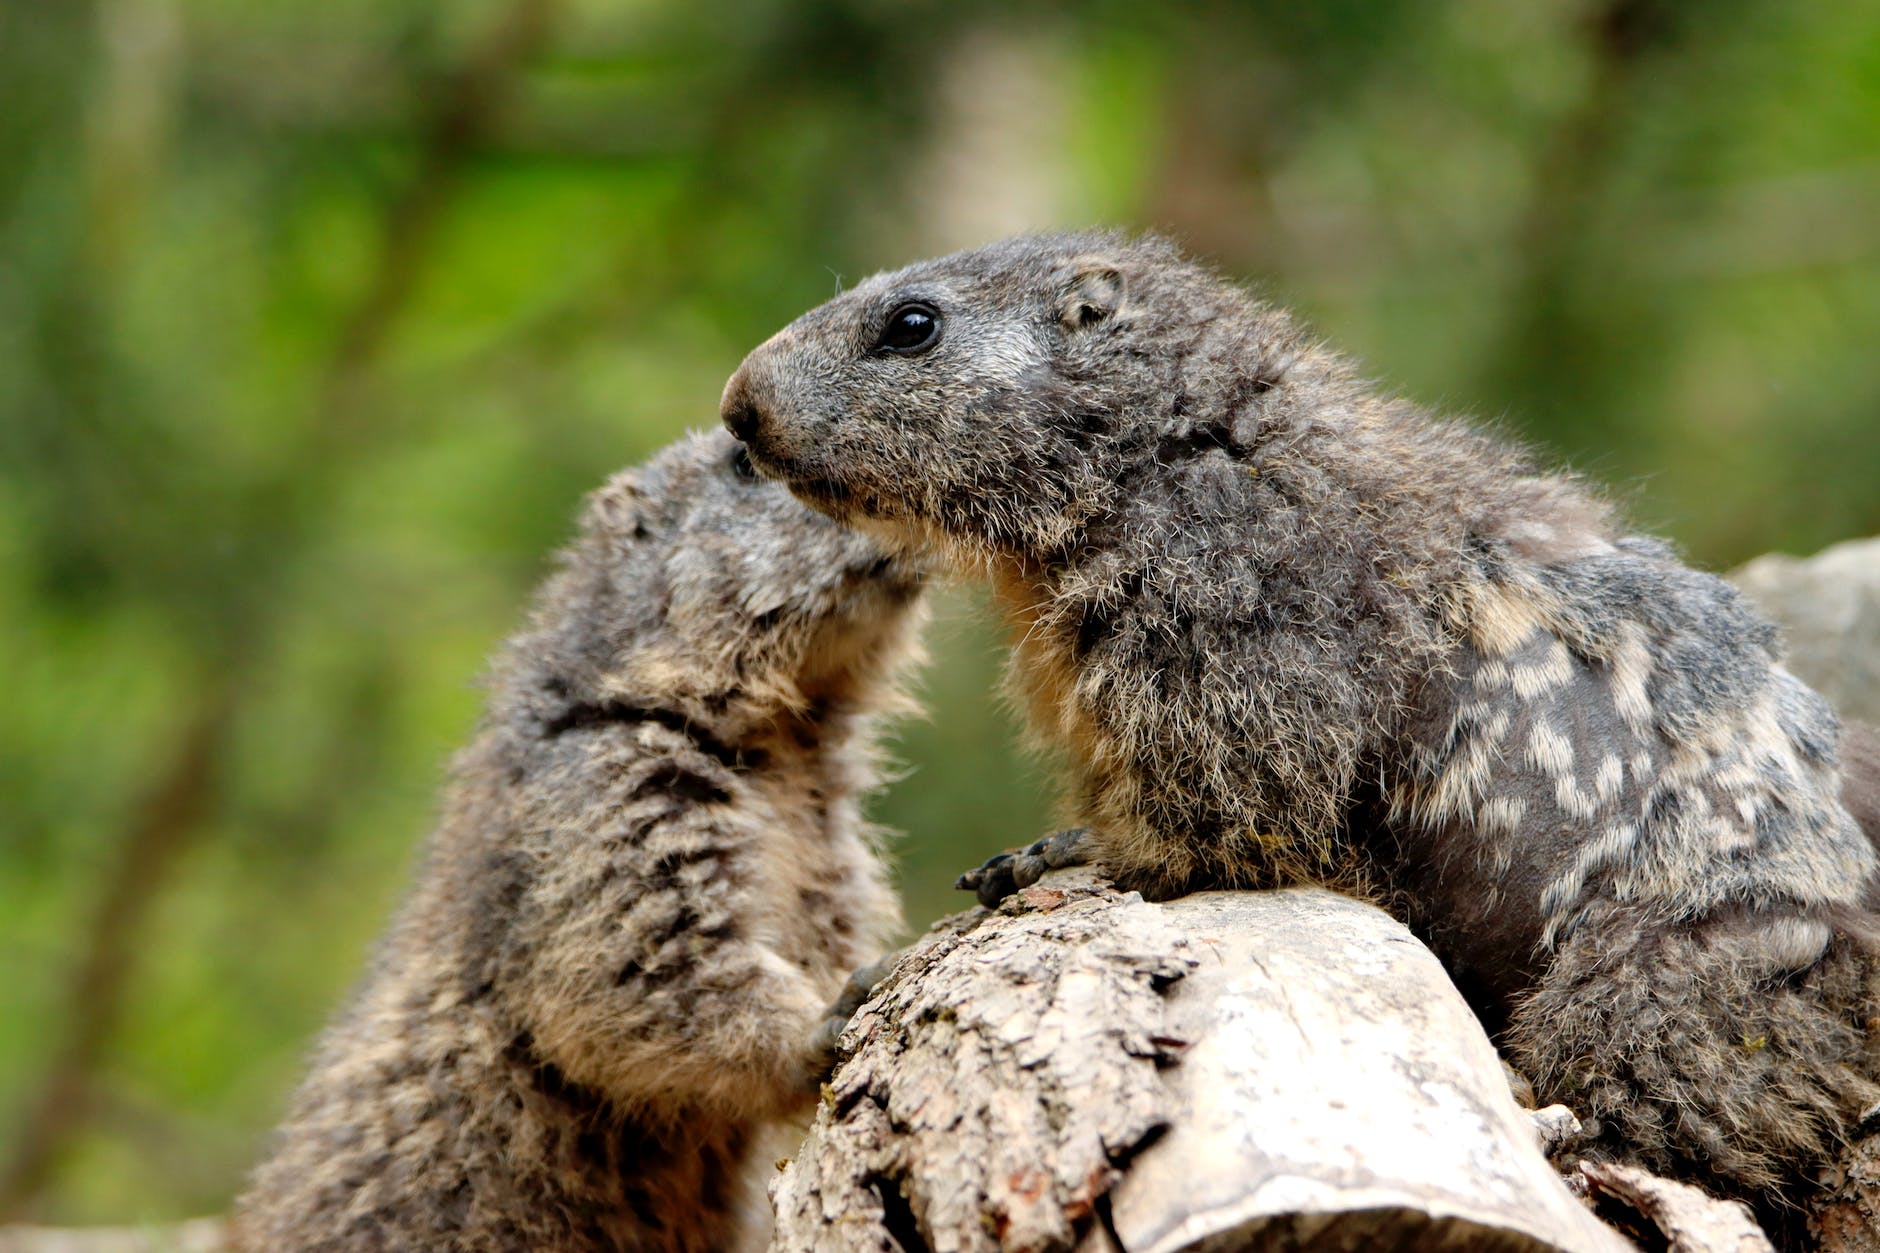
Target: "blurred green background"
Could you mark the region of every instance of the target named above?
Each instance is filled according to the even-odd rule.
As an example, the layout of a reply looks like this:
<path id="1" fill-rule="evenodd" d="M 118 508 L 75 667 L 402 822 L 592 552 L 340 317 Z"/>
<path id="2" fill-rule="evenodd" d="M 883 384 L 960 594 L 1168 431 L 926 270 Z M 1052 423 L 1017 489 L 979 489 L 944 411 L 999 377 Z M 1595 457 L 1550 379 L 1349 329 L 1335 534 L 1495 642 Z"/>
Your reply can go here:
<path id="1" fill-rule="evenodd" d="M 845 279 L 1026 228 L 1107 223 L 1159 227 L 1301 311 L 1391 387 L 1498 421 L 1615 486 L 1639 518 L 1712 566 L 1880 530 L 1880 13 L 1871 1 L 1334 0 L 1328 3 L 655 3 L 650 0 L 0 0 L 0 653 L 11 659 L 0 707 L 0 1217 L 71 1223 L 162 1219 L 224 1207 L 277 1112 L 310 1037 L 351 981 L 429 822 L 444 760 L 473 724 L 481 660 L 511 627 L 585 490 L 689 426 L 713 423 L 720 384 L 748 348 Z M 999 645 L 972 594 L 954 592 L 937 623 L 928 721 L 899 739 L 909 770 L 878 810 L 906 834 L 899 866 L 915 925 L 957 906 L 951 873 L 1047 824 L 1048 788 L 991 693 Z"/>

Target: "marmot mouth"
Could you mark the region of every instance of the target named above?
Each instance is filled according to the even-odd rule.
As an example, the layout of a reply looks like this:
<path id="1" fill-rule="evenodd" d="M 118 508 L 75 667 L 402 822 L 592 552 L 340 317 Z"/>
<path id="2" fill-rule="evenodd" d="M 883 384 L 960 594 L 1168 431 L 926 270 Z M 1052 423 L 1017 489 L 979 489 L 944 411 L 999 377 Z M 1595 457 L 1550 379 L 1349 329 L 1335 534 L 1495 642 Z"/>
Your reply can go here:
<path id="1" fill-rule="evenodd" d="M 786 480 L 793 491 L 804 496 L 812 496 L 821 502 L 839 506 L 847 506 L 852 502 L 853 492 L 846 485 L 831 479 L 813 476 L 801 478 L 790 478 Z"/>
<path id="2" fill-rule="evenodd" d="M 782 482 L 795 493 L 838 505 L 848 503 L 852 496 L 850 489 L 833 479 L 806 473 L 789 459 L 780 457 L 751 441 L 744 444 L 748 458 L 762 476 Z"/>

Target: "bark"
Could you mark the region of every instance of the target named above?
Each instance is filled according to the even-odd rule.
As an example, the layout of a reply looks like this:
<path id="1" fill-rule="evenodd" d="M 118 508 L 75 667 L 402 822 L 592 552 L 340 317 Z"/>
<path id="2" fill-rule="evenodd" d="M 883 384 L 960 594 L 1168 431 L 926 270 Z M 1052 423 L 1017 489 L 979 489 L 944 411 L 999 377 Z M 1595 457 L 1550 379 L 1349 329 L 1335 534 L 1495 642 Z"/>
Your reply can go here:
<path id="1" fill-rule="evenodd" d="M 1835 1167 L 1828 1172 L 1826 1192 L 1810 1211 L 1811 1231 L 1818 1237 L 1820 1253 L 1873 1253 L 1880 1248 L 1880 1136 L 1870 1136 L 1848 1147 Z"/>
<path id="2" fill-rule="evenodd" d="M 1713 1198 L 1689 1185 L 1654 1176 L 1640 1168 L 1615 1164 L 1583 1162 L 1579 1167 L 1594 1196 L 1609 1196 L 1630 1206 L 1651 1223 L 1664 1240 L 1669 1253 L 1766 1253 L 1772 1247 L 1745 1205 Z"/>
<path id="3" fill-rule="evenodd" d="M 807 1143 L 776 1182 L 777 1250 L 956 1251 L 1115 1250 L 1143 1253 L 1258 1248 L 1609 1250 L 1630 1247 L 1595 1219 L 1544 1159 L 1532 1119 L 1514 1103 L 1496 1052 L 1434 957 L 1400 925 L 1375 908 L 1328 892 L 1206 893 L 1158 905 L 1107 888 L 1089 871 L 1071 871 L 1022 892 L 994 915 L 978 910 L 945 924 L 912 948 L 851 1025 L 844 1041 L 854 1052 L 834 1077 Z"/>

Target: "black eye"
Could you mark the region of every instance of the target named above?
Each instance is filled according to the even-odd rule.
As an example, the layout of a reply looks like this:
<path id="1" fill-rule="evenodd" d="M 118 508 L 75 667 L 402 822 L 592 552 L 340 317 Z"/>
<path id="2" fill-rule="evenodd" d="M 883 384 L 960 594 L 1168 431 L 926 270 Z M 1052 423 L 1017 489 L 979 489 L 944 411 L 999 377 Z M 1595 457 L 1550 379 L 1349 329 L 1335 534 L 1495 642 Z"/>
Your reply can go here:
<path id="1" fill-rule="evenodd" d="M 912 303 L 898 307 L 890 314 L 876 343 L 876 350 L 896 354 L 911 355 L 926 351 L 935 345 L 940 337 L 941 319 L 938 311 L 926 304 Z"/>
<path id="2" fill-rule="evenodd" d="M 758 478 L 758 474 L 750 460 L 746 449 L 741 446 L 734 452 L 730 463 L 733 473 L 740 479 L 746 481 L 754 481 Z"/>

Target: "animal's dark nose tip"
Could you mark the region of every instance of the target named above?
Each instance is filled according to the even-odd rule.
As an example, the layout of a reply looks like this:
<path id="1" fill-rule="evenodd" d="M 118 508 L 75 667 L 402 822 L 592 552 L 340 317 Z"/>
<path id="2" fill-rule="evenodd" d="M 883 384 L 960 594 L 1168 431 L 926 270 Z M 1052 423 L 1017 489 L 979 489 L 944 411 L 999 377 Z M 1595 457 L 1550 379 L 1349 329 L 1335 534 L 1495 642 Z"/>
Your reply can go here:
<path id="1" fill-rule="evenodd" d="M 761 422 L 761 417 L 755 406 L 746 399 L 741 397 L 723 409 L 722 419 L 729 430 L 739 441 L 748 443 L 757 432 Z"/>
<path id="2" fill-rule="evenodd" d="M 758 432 L 763 422 L 762 412 L 754 401 L 742 370 L 729 381 L 721 402 L 721 418 L 725 426 L 736 439 L 748 444 Z"/>

